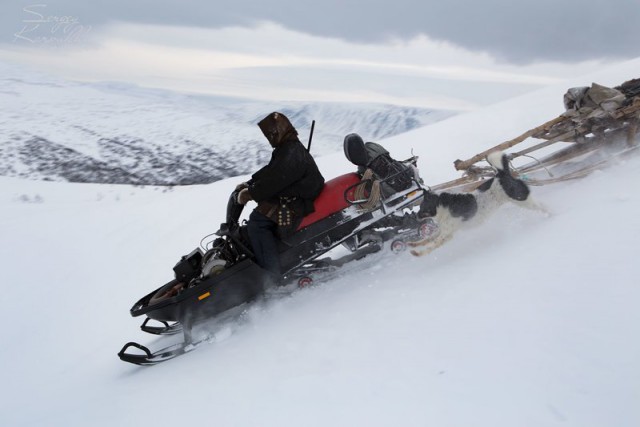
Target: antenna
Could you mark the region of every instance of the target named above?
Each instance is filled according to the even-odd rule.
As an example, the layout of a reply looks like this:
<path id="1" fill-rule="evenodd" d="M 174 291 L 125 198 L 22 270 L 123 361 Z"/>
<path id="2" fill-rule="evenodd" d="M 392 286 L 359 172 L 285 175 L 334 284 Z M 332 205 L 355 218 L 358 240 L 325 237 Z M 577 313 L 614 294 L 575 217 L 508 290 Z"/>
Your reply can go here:
<path id="1" fill-rule="evenodd" d="M 308 143 L 307 151 L 309 152 L 310 150 L 312 139 L 314 131 L 315 124 L 315 120 L 312 120 L 312 121 L 309 138 Z"/>

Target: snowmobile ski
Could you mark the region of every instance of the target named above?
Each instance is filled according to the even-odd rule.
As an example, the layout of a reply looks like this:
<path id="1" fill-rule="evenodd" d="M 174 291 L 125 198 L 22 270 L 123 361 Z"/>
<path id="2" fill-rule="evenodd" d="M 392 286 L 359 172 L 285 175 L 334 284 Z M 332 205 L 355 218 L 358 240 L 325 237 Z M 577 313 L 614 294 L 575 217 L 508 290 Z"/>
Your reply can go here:
<path id="1" fill-rule="evenodd" d="M 177 334 L 182 332 L 182 325 L 177 322 L 170 324 L 165 321 L 157 321 L 163 324 L 163 326 L 154 326 L 148 324 L 151 318 L 146 318 L 140 327 L 142 331 L 155 335 L 172 335 Z"/>
<path id="2" fill-rule="evenodd" d="M 189 344 L 183 343 L 178 343 L 153 352 L 146 346 L 133 342 L 126 343 L 118 354 L 119 358 L 123 361 L 142 366 L 152 366 L 172 359 L 194 350 L 201 345 L 207 343 L 210 337 L 207 337 L 203 339 Z M 140 350 L 145 354 L 138 354 L 126 352 L 132 348 Z"/>

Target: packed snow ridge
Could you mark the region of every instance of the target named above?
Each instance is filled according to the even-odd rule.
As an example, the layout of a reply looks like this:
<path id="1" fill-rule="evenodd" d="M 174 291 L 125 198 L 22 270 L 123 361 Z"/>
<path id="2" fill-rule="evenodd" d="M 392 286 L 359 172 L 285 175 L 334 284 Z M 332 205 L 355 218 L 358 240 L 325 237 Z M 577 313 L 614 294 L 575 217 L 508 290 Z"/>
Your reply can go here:
<path id="1" fill-rule="evenodd" d="M 451 116 L 455 112 L 389 105 L 291 102 L 285 103 L 262 102 L 209 96 L 193 96 L 117 83 L 83 83 L 69 82 L 1 63 L 0 91 L 5 101 L 0 106 L 0 176 L 59 181 L 148 185 L 179 185 L 209 183 L 225 178 L 249 173 L 269 161 L 270 149 L 255 123 L 271 111 L 278 110 L 288 115 L 300 133 L 300 139 L 306 143 L 311 122 L 317 120 L 311 151 L 317 156 L 340 150 L 344 134 L 356 131 L 373 140 L 394 136 Z"/>

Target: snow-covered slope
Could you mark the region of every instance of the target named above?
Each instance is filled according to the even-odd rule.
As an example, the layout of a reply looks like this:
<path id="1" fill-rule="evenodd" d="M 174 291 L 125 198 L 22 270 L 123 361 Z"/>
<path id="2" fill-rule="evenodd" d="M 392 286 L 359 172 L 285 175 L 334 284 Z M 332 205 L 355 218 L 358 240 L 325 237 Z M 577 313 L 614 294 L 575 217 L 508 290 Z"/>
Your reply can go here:
<path id="1" fill-rule="evenodd" d="M 317 121 L 312 151 L 317 155 L 340 151 L 343 135 L 358 129 L 367 129 L 376 140 L 398 134 L 450 117 L 454 112 L 385 105 L 324 103 L 269 103 L 227 98 L 183 95 L 161 90 L 152 90 L 119 83 L 85 84 L 70 82 L 0 63 L 0 176 L 5 176 L 77 182 L 151 184 L 155 185 L 209 183 L 227 177 L 248 173 L 269 158 L 271 150 L 255 124 L 270 111 L 279 110 L 290 116 L 303 141 L 307 140 L 311 120 Z"/>
<path id="2" fill-rule="evenodd" d="M 637 190 L 640 158 L 635 158 L 582 180 L 533 189 L 533 195 L 553 212 L 550 217 L 506 205 L 481 227 L 458 233 L 453 241 L 426 257 L 392 256 L 363 271 L 251 308 L 241 320 L 215 326 L 215 342 L 183 357 L 152 368 L 139 368 L 120 363 L 115 354 L 128 339 L 156 345 L 160 343 L 136 329 L 141 320 L 129 318 L 128 311 L 133 302 L 169 277 L 176 258 L 192 249 L 203 235 L 215 229 L 223 215 L 226 196 L 240 177 L 203 186 L 161 189 L 0 179 L 0 265 L 3 275 L 0 347 L 0 426 L 170 426 L 181 425 L 259 426 L 519 426 L 634 427 L 640 424 L 640 286 L 636 248 L 640 229 L 640 195 Z M 563 85 L 451 119 L 395 138 L 386 144 L 397 157 L 406 157 L 412 146 L 419 155 L 424 177 L 434 183 L 458 176 L 450 163 L 515 135 L 560 113 Z M 640 59 L 600 74 L 567 81 L 567 86 L 597 82 L 613 85 L 637 76 Z M 353 169 L 345 160 L 333 155 L 319 159 L 320 168 L 328 177 Z"/>

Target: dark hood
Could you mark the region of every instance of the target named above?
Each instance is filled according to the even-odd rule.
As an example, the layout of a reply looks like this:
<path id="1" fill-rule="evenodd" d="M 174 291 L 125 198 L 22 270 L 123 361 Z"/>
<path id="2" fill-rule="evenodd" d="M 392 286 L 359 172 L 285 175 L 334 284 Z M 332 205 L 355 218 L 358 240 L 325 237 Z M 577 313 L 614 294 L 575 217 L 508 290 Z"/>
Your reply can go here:
<path id="1" fill-rule="evenodd" d="M 258 125 L 272 147 L 276 147 L 284 141 L 289 139 L 298 140 L 298 133 L 289 120 L 284 114 L 277 112 L 273 112 L 260 121 Z"/>

